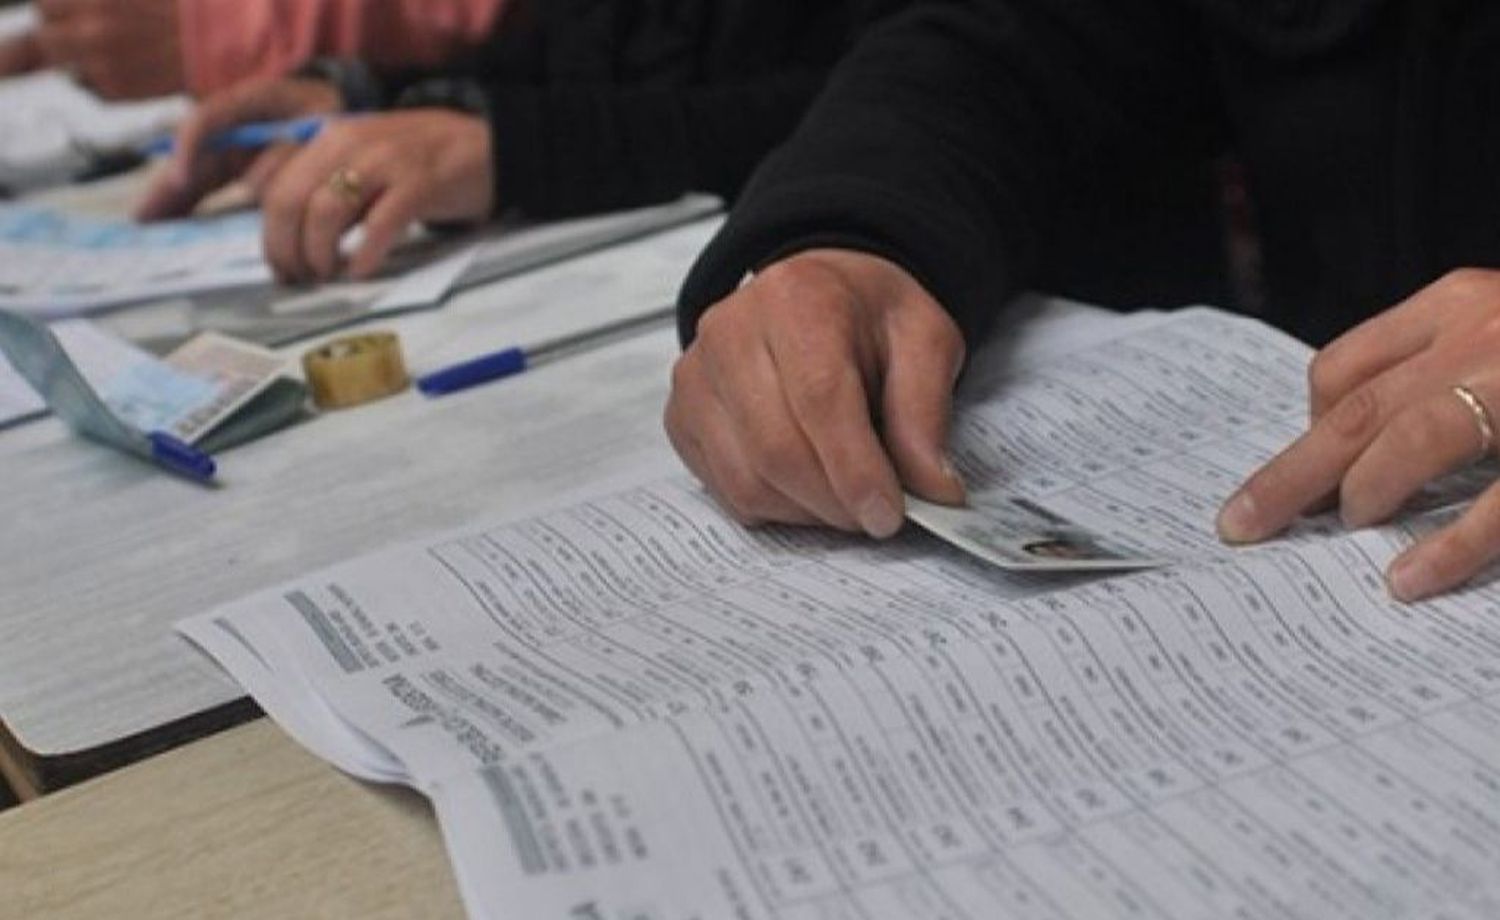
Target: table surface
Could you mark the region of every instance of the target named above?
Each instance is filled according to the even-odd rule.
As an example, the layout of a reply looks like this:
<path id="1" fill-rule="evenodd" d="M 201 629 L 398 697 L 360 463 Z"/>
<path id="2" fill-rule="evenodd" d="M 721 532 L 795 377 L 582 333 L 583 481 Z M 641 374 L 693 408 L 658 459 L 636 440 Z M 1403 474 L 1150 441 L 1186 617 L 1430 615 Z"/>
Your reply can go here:
<path id="1" fill-rule="evenodd" d="M 303 750 L 264 719 L 218 735 L 0 815 L 0 920 L 175 920 L 243 920 L 247 918 L 366 918 L 370 920 L 459 920 L 464 914 L 435 819 L 424 799 L 406 790 L 364 785 L 341 774 Z"/>
<path id="2" fill-rule="evenodd" d="M 76 438 L 51 419 L 0 433 L 0 521 L 0 708 L 0 720 L 24 756 L 63 759 L 141 738 L 232 703 L 242 692 L 173 634 L 173 623 L 245 594 L 406 537 L 525 511 L 626 468 L 679 470 L 658 424 L 676 341 L 666 326 L 637 338 L 532 371 L 522 377 L 432 402 L 412 392 L 366 407 L 327 415 L 221 456 L 221 488 L 205 489 Z M 443 308 L 379 323 L 400 333 L 413 374 L 516 343 L 531 341 L 672 302 L 679 280 L 718 222 L 708 220 L 465 293 Z"/>

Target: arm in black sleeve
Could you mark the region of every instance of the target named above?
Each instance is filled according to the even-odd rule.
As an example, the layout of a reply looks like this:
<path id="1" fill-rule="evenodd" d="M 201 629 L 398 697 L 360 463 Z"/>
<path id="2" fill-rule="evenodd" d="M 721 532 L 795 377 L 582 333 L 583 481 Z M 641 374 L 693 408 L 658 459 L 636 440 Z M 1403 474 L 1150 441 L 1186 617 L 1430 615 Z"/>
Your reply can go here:
<path id="1" fill-rule="evenodd" d="M 840 66 L 795 135 L 755 174 L 723 230 L 696 264 L 681 294 L 680 331 L 690 342 L 700 313 L 733 290 L 747 272 L 803 249 L 833 245 L 879 254 L 903 265 L 943 304 L 972 343 L 983 332 L 1001 305 L 1026 281 L 1049 219 L 1049 202 L 1069 175 L 1127 152 L 1134 157 L 1168 142 L 1208 118 L 1210 82 L 1201 35 L 1183 0 L 922 0 L 868 33 Z"/>
<path id="2" fill-rule="evenodd" d="M 741 80 L 669 86 L 500 82 L 487 85 L 457 75 L 410 72 L 378 74 L 354 60 L 324 59 L 306 73 L 332 80 L 355 110 L 436 105 L 483 113 L 491 125 L 499 212 L 515 209 L 534 218 L 560 218 L 666 202 L 689 192 L 705 192 L 732 202 L 763 157 L 790 134 L 826 80 L 828 67 L 798 65 Z"/>
<path id="3" fill-rule="evenodd" d="M 486 90 L 494 147 L 497 202 L 502 209 L 516 208 L 531 217 L 554 218 L 662 202 L 689 192 L 708 192 L 732 201 L 763 156 L 789 135 L 826 79 L 826 70 L 808 68 L 725 82 L 681 86 L 543 85 L 497 85 Z"/>

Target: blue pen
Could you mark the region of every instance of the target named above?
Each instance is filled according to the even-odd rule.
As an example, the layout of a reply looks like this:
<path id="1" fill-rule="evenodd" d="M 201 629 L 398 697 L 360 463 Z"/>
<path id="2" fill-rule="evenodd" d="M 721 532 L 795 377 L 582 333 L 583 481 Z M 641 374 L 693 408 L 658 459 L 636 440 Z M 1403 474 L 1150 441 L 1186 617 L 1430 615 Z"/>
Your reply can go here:
<path id="1" fill-rule="evenodd" d="M 301 145 L 312 141 L 333 118 L 320 116 L 312 116 L 293 120 L 246 123 L 215 134 L 208 140 L 207 149 L 216 152 L 238 149 L 255 150 L 281 143 Z M 162 156 L 174 153 L 176 146 L 175 137 L 165 136 L 144 144 L 139 151 L 146 156 Z"/>
<path id="2" fill-rule="evenodd" d="M 671 318 L 675 312 L 674 307 L 665 307 L 596 327 L 569 334 L 529 346 L 516 346 L 481 356 L 421 377 L 416 382 L 417 388 L 428 397 L 438 397 L 518 374 L 543 364 L 620 339 L 633 332 Z"/>

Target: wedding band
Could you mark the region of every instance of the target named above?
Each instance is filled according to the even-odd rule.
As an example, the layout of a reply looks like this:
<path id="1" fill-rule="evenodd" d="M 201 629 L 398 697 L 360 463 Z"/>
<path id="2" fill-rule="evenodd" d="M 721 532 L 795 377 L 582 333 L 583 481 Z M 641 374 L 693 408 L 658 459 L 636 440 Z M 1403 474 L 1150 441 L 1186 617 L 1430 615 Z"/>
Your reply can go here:
<path id="1" fill-rule="evenodd" d="M 363 199 L 363 182 L 359 173 L 351 168 L 339 168 L 330 177 L 327 184 L 329 189 L 343 200 L 351 204 L 359 204 Z"/>
<path id="2" fill-rule="evenodd" d="M 1480 439 L 1480 457 L 1490 453 L 1495 445 L 1495 431 L 1489 412 L 1483 403 L 1471 389 L 1462 385 L 1457 385 L 1452 388 L 1453 393 L 1463 402 L 1473 416 Z"/>

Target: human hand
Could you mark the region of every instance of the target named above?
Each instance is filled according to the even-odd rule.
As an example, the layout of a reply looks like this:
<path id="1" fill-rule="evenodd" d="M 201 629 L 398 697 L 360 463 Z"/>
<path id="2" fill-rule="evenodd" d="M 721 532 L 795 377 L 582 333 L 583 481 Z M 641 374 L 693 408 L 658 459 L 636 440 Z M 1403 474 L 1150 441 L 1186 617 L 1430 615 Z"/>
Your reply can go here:
<path id="1" fill-rule="evenodd" d="M 267 259 L 282 281 L 294 283 L 330 280 L 344 270 L 350 278 L 363 279 L 375 274 L 410 225 L 417 222 L 480 222 L 491 215 L 495 198 L 491 133 L 485 119 L 445 109 L 421 109 L 350 119 L 329 126 L 309 145 L 297 153 L 267 182 L 261 194 Z M 361 225 L 364 237 L 345 265 L 339 241 L 355 225 Z"/>
<path id="2" fill-rule="evenodd" d="M 964 487 L 945 455 L 953 388 L 964 358 L 964 343 L 954 322 L 908 273 L 887 260 L 860 253 L 830 249 L 808 251 L 776 263 L 701 317 L 695 341 L 676 364 L 665 423 L 672 442 L 686 464 L 742 523 L 826 524 L 883 538 L 898 532 L 903 522 L 903 487 L 929 500 L 956 505 L 964 500 Z"/>
<path id="3" fill-rule="evenodd" d="M 299 151 L 293 144 L 278 144 L 258 153 L 238 150 L 210 151 L 209 140 L 220 132 L 245 123 L 282 120 L 335 113 L 343 109 L 343 100 L 334 85 L 318 79 L 283 79 L 243 84 L 203 100 L 183 121 L 177 129 L 172 160 L 157 175 L 135 212 L 138 219 L 150 221 L 188 215 L 205 196 L 233 180 L 242 179 L 257 199 L 280 169 Z"/>
<path id="4" fill-rule="evenodd" d="M 182 92 L 185 81 L 177 0 L 37 0 L 36 7 L 41 20 L 35 38 L 48 65 L 72 72 L 85 85 L 106 99 L 144 98 Z"/>
<path id="5" fill-rule="evenodd" d="M 1500 422 L 1486 407 L 1500 407 L 1500 271 L 1462 270 L 1450 275 L 1336 340 L 1317 355 L 1310 370 L 1312 423 L 1308 432 L 1249 479 L 1224 507 L 1218 522 L 1221 537 L 1232 543 L 1257 542 L 1279 533 L 1301 514 L 1336 496 L 1344 522 L 1351 527 L 1369 526 L 1389 519 L 1426 483 L 1475 461 L 1493 448 L 1484 426 Z M 1500 555 L 1500 484 L 1490 487 L 1458 521 L 1418 542 L 1394 561 L 1387 574 L 1393 596 L 1406 601 L 1418 600 L 1463 584 Z M 1472 408 L 1454 387 L 1465 387 L 1479 402 Z"/>

